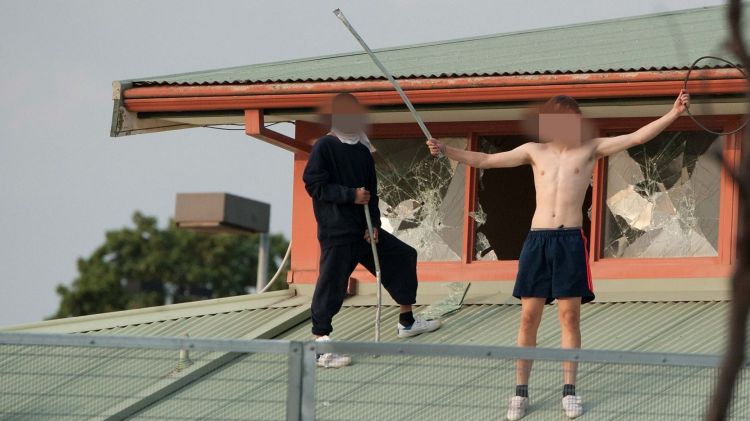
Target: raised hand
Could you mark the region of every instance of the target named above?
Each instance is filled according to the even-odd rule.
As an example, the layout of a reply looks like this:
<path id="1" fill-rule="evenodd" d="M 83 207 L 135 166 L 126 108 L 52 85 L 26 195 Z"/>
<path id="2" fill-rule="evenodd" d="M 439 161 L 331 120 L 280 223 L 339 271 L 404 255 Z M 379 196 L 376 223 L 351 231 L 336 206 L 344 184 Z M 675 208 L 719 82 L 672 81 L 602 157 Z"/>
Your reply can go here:
<path id="1" fill-rule="evenodd" d="M 432 138 L 426 141 L 426 143 L 430 151 L 431 155 L 438 157 L 445 153 L 445 145 L 437 139 Z"/>
<path id="2" fill-rule="evenodd" d="M 680 92 L 673 106 L 673 111 L 679 115 L 685 112 L 689 106 L 690 102 L 690 94 L 683 89 Z"/>

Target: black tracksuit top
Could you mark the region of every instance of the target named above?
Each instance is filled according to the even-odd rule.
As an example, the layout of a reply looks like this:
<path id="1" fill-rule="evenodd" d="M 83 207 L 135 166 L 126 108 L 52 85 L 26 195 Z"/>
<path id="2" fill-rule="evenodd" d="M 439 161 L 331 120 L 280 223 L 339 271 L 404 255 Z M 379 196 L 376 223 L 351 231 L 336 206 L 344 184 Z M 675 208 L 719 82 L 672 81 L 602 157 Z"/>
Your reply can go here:
<path id="1" fill-rule="evenodd" d="M 313 147 L 303 174 L 303 180 L 307 191 L 313 201 L 314 212 L 318 226 L 318 239 L 322 248 L 353 243 L 361 241 L 367 228 L 363 206 L 354 203 L 357 188 L 363 187 L 371 193 L 369 207 L 374 227 L 380 227 L 380 213 L 378 208 L 377 181 L 374 161 L 370 150 L 361 143 L 352 145 L 344 143 L 332 135 L 326 135 L 318 140 Z"/>

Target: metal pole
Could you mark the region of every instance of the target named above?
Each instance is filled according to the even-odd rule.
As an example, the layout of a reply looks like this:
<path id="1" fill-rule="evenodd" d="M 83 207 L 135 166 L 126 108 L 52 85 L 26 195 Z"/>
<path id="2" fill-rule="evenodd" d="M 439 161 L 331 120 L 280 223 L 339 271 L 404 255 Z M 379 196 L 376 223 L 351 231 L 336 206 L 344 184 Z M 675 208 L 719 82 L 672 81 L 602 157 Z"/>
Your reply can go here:
<path id="1" fill-rule="evenodd" d="M 360 44 L 374 63 L 393 86 L 407 107 L 426 138 L 431 140 L 432 136 L 422 119 L 415 109 L 413 105 L 404 92 L 398 83 L 357 32 L 352 26 L 344 15 L 341 10 L 337 8 L 333 12 L 347 28 Z"/>
<path id="2" fill-rule="evenodd" d="M 287 366 L 287 398 L 286 421 L 301 421 L 304 366 L 304 351 L 305 345 L 300 342 L 290 342 Z"/>
<path id="3" fill-rule="evenodd" d="M 382 302 L 381 273 L 379 260 L 372 222 L 368 204 L 363 205 L 366 219 L 367 225 L 373 256 L 375 268 L 377 288 L 376 289 L 376 306 L 375 329 L 375 341 L 379 343 L 380 339 L 381 306 Z"/>
<path id="4" fill-rule="evenodd" d="M 315 342 L 311 342 L 304 345 L 302 367 L 302 384 L 300 408 L 300 417 L 301 421 L 315 421 L 316 403 L 316 395 L 315 391 L 316 381 L 316 369 L 317 351 Z"/>
<path id="5" fill-rule="evenodd" d="M 270 238 L 268 233 L 259 233 L 258 263 L 256 285 L 256 292 L 262 290 L 266 284 L 268 277 L 268 270 L 270 250 Z"/>

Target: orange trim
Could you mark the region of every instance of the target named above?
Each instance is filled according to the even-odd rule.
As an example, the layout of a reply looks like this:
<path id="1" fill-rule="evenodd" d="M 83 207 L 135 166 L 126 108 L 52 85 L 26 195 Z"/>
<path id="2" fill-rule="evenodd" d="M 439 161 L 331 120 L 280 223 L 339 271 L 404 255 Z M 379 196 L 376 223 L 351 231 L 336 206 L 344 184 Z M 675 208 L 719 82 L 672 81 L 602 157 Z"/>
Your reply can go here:
<path id="1" fill-rule="evenodd" d="M 479 135 L 486 134 L 497 135 L 522 133 L 522 128 L 519 121 L 477 121 L 475 122 L 430 122 L 426 123 L 432 135 L 438 137 L 469 137 L 473 134 Z M 412 137 L 419 138 L 423 138 L 423 133 L 416 123 L 390 123 L 388 124 L 378 124 L 371 127 L 372 138 L 389 139 L 395 139 Z"/>
<path id="2" fill-rule="evenodd" d="M 731 276 L 732 266 L 719 265 L 716 258 L 684 258 L 682 259 L 625 259 L 620 262 L 613 262 L 609 259 L 604 261 L 595 262 L 590 265 L 592 277 L 598 283 L 612 279 L 696 278 L 718 278 Z M 421 282 L 433 282 L 464 280 L 479 281 L 515 281 L 518 267 L 518 261 L 474 261 L 468 265 L 460 261 L 453 262 L 418 262 L 418 277 Z M 292 280 L 296 283 L 315 283 L 317 276 L 317 261 L 311 268 L 295 269 Z M 373 282 L 375 277 L 359 266 L 351 276 L 363 282 Z M 317 244 L 309 244 L 307 248 L 312 248 L 317 252 Z"/>
<path id="3" fill-rule="evenodd" d="M 732 245 L 734 214 L 736 203 L 735 187 L 730 176 L 726 171 L 722 170 L 720 177 L 720 191 L 719 195 L 720 199 L 718 239 L 717 243 L 718 253 L 722 264 L 730 265 L 733 261 Z M 733 145 L 735 142 L 735 135 L 730 135 L 723 138 L 723 151 L 722 158 L 731 164 L 733 163 L 735 151 Z"/>
<path id="4" fill-rule="evenodd" d="M 731 186 L 732 200 L 730 210 L 730 216 L 731 222 L 728 235 L 729 259 L 729 263 L 733 263 L 736 261 L 737 243 L 737 237 L 740 229 L 739 214 L 740 193 L 739 186 L 732 180 L 727 173 L 727 181 Z M 742 141 L 745 135 L 745 130 L 744 130 L 729 136 L 730 140 L 726 158 L 734 170 L 736 171 L 740 168 L 740 164 L 742 160 Z"/>
<path id="5" fill-rule="evenodd" d="M 476 222 L 470 214 L 476 209 L 476 205 L 477 197 L 476 193 L 477 175 L 477 169 L 467 165 L 466 168 L 464 198 L 464 216 L 463 237 L 464 239 L 462 261 L 468 264 L 474 259 L 474 234 Z M 472 133 L 468 136 L 467 143 L 467 150 L 473 151 L 477 150 L 478 139 L 476 133 Z"/>
<path id="6" fill-rule="evenodd" d="M 263 110 L 255 109 L 245 110 L 245 130 L 246 134 L 264 141 L 270 144 L 292 152 L 301 152 L 310 153 L 311 149 L 310 145 L 302 142 L 298 142 L 291 138 L 275 131 L 268 129 L 264 126 L 264 115 Z"/>
<path id="7" fill-rule="evenodd" d="M 607 158 L 601 158 L 595 164 L 593 174 L 592 192 L 591 215 L 590 219 L 591 225 L 590 229 L 591 243 L 589 255 L 590 263 L 599 260 L 602 247 L 601 232 L 602 234 L 602 213 L 606 189 L 606 178 Z"/>
<path id="8" fill-rule="evenodd" d="M 682 81 L 678 80 L 661 81 L 597 83 L 574 83 L 556 85 L 504 86 L 471 88 L 411 90 L 408 96 L 414 104 L 436 104 L 529 101 L 543 100 L 554 94 L 567 94 L 580 99 L 672 96 L 682 88 Z M 228 96 L 167 97 L 145 98 L 126 98 L 123 103 L 130 112 L 165 112 L 254 109 L 317 108 L 331 97 L 332 93 L 302 93 L 296 94 Z M 688 87 L 693 94 L 740 94 L 748 88 L 745 79 L 716 79 L 695 82 Z M 402 101 L 396 92 L 390 91 L 360 92 L 355 95 L 366 105 L 377 106 L 401 105 Z"/>
<path id="9" fill-rule="evenodd" d="M 299 152 L 294 154 L 293 202 L 292 223 L 292 238 L 291 267 L 287 276 L 288 282 L 297 282 L 297 271 L 317 273 L 319 256 L 319 248 L 317 240 L 317 226 L 313 212 L 312 201 L 305 188 L 302 177 L 309 155 L 305 153 Z M 302 122 L 297 122 L 295 130 L 295 141 L 312 146 L 313 140 L 325 134 L 325 130 L 321 127 L 310 123 Z M 315 277 L 309 282 L 315 282 Z"/>
<path id="10" fill-rule="evenodd" d="M 361 81 L 311 82 L 236 84 L 182 86 L 176 85 L 140 86 L 127 89 L 123 94 L 124 98 L 190 97 L 211 96 L 264 95 L 379 91 L 389 91 L 393 89 L 388 81 L 379 80 Z M 686 71 L 647 71 L 639 72 L 590 73 L 549 75 L 494 76 L 400 79 L 399 84 L 405 90 L 472 88 L 482 87 L 548 85 L 607 83 L 617 82 L 676 81 L 684 79 Z M 731 69 L 695 70 L 690 77 L 696 79 L 738 79 L 738 71 Z"/>
<path id="11" fill-rule="evenodd" d="M 592 274 L 597 280 L 602 279 L 654 278 L 690 278 L 713 277 L 728 277 L 731 273 L 732 269 L 730 265 L 721 265 L 719 259 L 714 257 L 694 258 L 623 259 L 604 259 L 592 264 Z"/>

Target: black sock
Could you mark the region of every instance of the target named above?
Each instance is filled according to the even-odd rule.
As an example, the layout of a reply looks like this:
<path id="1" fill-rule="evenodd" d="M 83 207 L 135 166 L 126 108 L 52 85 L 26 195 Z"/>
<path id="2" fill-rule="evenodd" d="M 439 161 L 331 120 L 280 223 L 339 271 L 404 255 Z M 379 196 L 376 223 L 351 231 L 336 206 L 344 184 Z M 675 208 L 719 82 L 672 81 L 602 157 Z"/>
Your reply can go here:
<path id="1" fill-rule="evenodd" d="M 563 392 L 563 397 L 571 395 L 575 396 L 575 385 L 573 384 L 564 384 L 562 394 Z"/>
<path id="2" fill-rule="evenodd" d="M 528 385 L 523 384 L 525 385 L 517 385 L 516 388 L 516 396 L 524 397 L 528 397 Z"/>
<path id="3" fill-rule="evenodd" d="M 407 327 L 411 327 L 412 325 L 415 321 L 412 311 L 407 311 L 409 312 L 400 313 L 399 318 L 399 322 L 402 326 Z"/>

